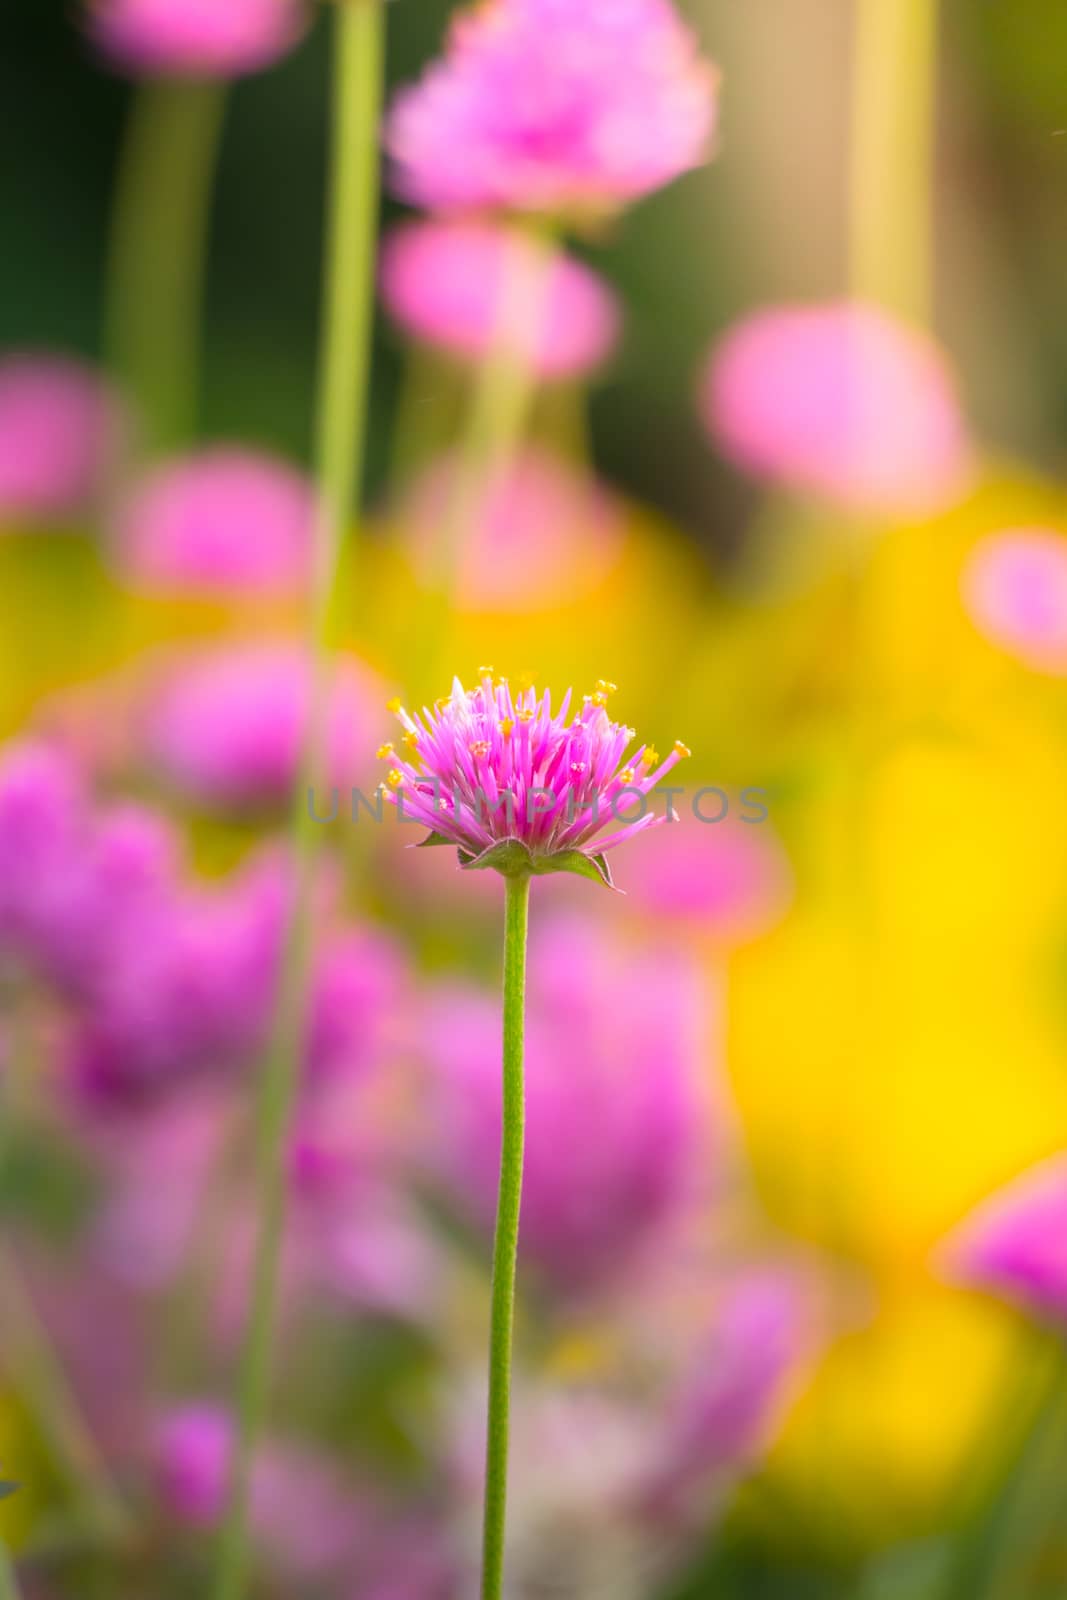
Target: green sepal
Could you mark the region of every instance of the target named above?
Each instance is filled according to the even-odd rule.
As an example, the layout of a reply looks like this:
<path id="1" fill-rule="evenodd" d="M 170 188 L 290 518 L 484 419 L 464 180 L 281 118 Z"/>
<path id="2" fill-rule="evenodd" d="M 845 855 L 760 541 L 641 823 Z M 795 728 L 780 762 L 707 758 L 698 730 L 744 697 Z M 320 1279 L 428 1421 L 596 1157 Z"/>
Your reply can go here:
<path id="1" fill-rule="evenodd" d="M 416 842 L 415 847 L 420 849 L 450 845 L 454 845 L 454 840 L 437 831 L 431 831 L 426 837 Z"/>
<path id="2" fill-rule="evenodd" d="M 546 875 L 563 872 L 585 877 L 612 890 L 616 888 L 606 859 L 603 854 L 591 856 L 575 849 L 545 854 L 533 854 L 521 840 L 512 838 L 499 842 L 477 855 L 460 849 L 458 853 L 459 863 L 463 870 L 481 870 L 490 868 L 508 876 Z"/>

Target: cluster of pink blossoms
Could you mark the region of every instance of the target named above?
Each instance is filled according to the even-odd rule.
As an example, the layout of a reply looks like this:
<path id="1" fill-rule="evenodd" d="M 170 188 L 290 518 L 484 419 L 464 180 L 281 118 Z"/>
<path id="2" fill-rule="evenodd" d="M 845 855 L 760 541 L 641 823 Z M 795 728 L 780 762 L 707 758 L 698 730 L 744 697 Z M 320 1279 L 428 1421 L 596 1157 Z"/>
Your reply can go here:
<path id="1" fill-rule="evenodd" d="M 489 0 L 460 14 L 453 24 L 445 57 L 431 66 L 419 84 L 399 94 L 385 136 L 399 194 L 415 204 L 442 211 L 504 210 L 579 219 L 609 212 L 660 187 L 705 159 L 714 127 L 716 75 L 667 0 L 594 0 L 577 7 L 564 0 Z"/>
<path id="2" fill-rule="evenodd" d="M 549 691 L 540 696 L 532 686 L 514 694 L 506 679 L 494 680 L 491 669 L 482 669 L 482 683 L 468 692 L 456 678 L 449 698 L 413 717 L 394 702 L 403 730 L 404 755 L 392 743 L 381 746 L 378 757 L 389 761 L 385 790 L 407 821 L 424 823 L 430 831 L 426 844 L 455 844 L 463 867 L 496 869 L 506 874 L 576 872 L 612 884 L 604 852 L 662 820 L 648 809 L 648 797 L 659 781 L 690 751 L 679 741 L 663 761 L 651 746 L 641 745 L 628 756 L 635 730 L 612 721 L 605 707 L 615 686 L 602 679 L 571 718 L 571 690 L 554 713 Z M 625 820 L 635 804 L 641 814 Z"/>
<path id="3" fill-rule="evenodd" d="M 306 18 L 299 0 L 90 0 L 88 24 L 91 37 L 102 54 L 118 67 L 137 74 L 209 77 L 225 77 L 253 72 L 266 67 L 292 47 L 302 33 Z"/>

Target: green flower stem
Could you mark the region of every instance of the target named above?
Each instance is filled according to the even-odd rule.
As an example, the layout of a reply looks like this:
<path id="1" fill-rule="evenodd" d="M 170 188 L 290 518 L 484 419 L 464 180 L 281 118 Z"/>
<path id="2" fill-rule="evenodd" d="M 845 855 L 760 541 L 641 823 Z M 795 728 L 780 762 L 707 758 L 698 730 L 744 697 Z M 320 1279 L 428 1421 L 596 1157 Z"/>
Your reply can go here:
<path id="1" fill-rule="evenodd" d="M 0 1539 L 0 1600 L 20 1600 L 21 1593 L 10 1551 L 4 1541 Z"/>
<path id="2" fill-rule="evenodd" d="M 311 817 L 308 795 L 324 763 L 325 717 L 331 666 L 331 633 L 345 523 L 362 478 L 378 211 L 378 140 L 384 49 L 384 18 L 380 0 L 336 0 L 332 148 L 316 441 L 320 502 L 309 646 L 313 679 L 312 709 L 291 822 L 294 902 L 283 959 L 277 1013 L 263 1073 L 258 1114 L 259 1224 L 251 1304 L 240 1370 L 237 1437 L 230 1502 L 219 1546 L 212 1600 L 239 1600 L 247 1590 L 249 1559 L 249 1494 L 251 1465 L 265 1418 L 286 1206 L 286 1136 L 306 1038 L 313 957 L 315 886 L 322 831 Z"/>
<path id="3" fill-rule="evenodd" d="M 503 1581 L 508 1459 L 510 1393 L 516 1272 L 523 1169 L 525 1113 L 524 1076 L 524 1026 L 529 880 L 528 875 L 504 877 L 506 895 L 503 992 L 503 1108 L 500 1174 L 492 1272 L 488 1415 L 483 1534 L 482 1600 L 500 1600 Z"/>
<path id="4" fill-rule="evenodd" d="M 933 198 L 938 16 L 938 0 L 856 0 L 851 153 L 850 274 L 852 292 L 922 325 L 929 321 L 933 296 Z"/>
<path id="5" fill-rule="evenodd" d="M 454 608 L 465 541 L 479 524 L 494 491 L 510 465 L 526 430 L 536 390 L 536 373 L 511 330 L 536 326 L 541 320 L 545 287 L 554 256 L 553 241 L 544 230 L 529 225 L 514 234 L 517 248 L 502 269 L 494 331 L 489 350 L 477 370 L 457 449 L 446 503 L 436 540 L 431 548 L 424 621 L 418 631 L 426 641 L 421 652 L 428 677 L 435 675 L 448 623 Z"/>
<path id="6" fill-rule="evenodd" d="M 198 402 L 202 305 L 210 210 L 227 93 L 224 81 L 149 80 L 135 88 L 117 177 L 112 219 L 106 299 L 105 341 L 110 362 L 136 405 L 140 442 L 147 450 L 162 450 L 187 441 L 195 430 Z"/>

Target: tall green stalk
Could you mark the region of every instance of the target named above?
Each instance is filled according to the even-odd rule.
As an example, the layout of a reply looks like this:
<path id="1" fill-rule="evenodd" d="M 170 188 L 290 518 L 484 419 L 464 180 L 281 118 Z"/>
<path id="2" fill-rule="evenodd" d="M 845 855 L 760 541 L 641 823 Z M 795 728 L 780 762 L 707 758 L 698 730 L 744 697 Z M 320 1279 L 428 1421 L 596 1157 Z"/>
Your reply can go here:
<path id="1" fill-rule="evenodd" d="M 274 1028 L 264 1067 L 258 1111 L 259 1224 L 251 1303 L 240 1369 L 237 1436 L 230 1502 L 221 1538 L 212 1595 L 215 1600 L 239 1600 L 247 1588 L 249 1557 L 249 1496 L 251 1465 L 265 1418 L 287 1197 L 286 1137 L 306 1040 L 313 957 L 314 897 L 322 828 L 313 819 L 308 796 L 324 764 L 325 725 L 331 662 L 330 634 L 344 530 L 363 471 L 378 208 L 378 138 L 384 50 L 384 19 L 380 0 L 336 0 L 332 146 L 316 435 L 316 449 L 320 502 L 309 643 L 313 685 L 312 708 L 291 821 L 294 902 L 285 947 Z"/>
<path id="2" fill-rule="evenodd" d="M 148 450 L 161 450 L 187 441 L 195 431 L 199 397 L 203 291 L 210 211 L 227 91 L 223 80 L 149 80 L 135 88 L 118 172 L 112 216 L 106 300 L 105 340 L 110 364 L 136 404 L 140 440 Z"/>
<path id="3" fill-rule="evenodd" d="M 938 0 L 856 0 L 851 139 L 850 276 L 852 292 L 922 325 L 930 321 L 933 293 L 933 180 L 935 132 Z"/>
<path id="4" fill-rule="evenodd" d="M 482 1600 L 500 1600 L 503 1584 L 514 1306 L 524 1152 L 525 1103 L 524 1082 L 524 1026 L 529 876 L 506 877 L 503 992 L 503 1106 L 500 1174 L 493 1254 L 487 1442 L 483 1532 Z"/>

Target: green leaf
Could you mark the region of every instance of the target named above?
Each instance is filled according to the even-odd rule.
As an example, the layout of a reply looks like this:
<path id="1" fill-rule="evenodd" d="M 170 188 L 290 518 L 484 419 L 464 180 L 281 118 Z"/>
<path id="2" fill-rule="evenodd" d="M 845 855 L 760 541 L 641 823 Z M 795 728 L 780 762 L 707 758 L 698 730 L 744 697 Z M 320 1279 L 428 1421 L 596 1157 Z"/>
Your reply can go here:
<path id="1" fill-rule="evenodd" d="M 431 831 L 427 836 L 416 843 L 415 848 L 421 849 L 441 846 L 454 845 L 454 840 L 437 831 Z"/>

